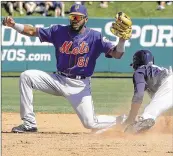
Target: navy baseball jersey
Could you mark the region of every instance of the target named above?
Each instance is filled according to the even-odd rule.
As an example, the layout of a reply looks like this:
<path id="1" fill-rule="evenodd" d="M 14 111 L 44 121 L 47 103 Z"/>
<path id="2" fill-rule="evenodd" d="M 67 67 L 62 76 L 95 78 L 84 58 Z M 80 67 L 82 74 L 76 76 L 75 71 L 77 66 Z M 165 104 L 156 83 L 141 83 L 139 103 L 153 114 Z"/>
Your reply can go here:
<path id="1" fill-rule="evenodd" d="M 143 98 L 145 89 L 148 92 L 151 97 L 156 93 L 162 82 L 168 75 L 168 70 L 165 68 L 154 65 L 144 65 L 142 66 L 141 66 L 134 72 L 133 77 L 134 91 L 134 95 L 132 101 L 132 103 L 142 103 Z"/>
<path id="2" fill-rule="evenodd" d="M 89 77 L 93 74 L 96 62 L 96 60 L 102 52 L 105 53 L 106 58 L 107 57 L 112 57 L 107 53 L 109 53 L 111 49 L 115 47 L 113 44 L 103 37 L 102 37 L 101 33 L 86 27 L 85 28 L 84 32 L 79 34 L 75 32 L 72 31 L 69 26 L 55 25 L 52 26 L 48 28 L 39 28 L 38 30 L 38 34 L 41 42 L 48 42 L 52 43 L 55 47 L 56 51 L 55 53 L 57 66 L 57 70 L 68 74 L 83 76 Z"/>

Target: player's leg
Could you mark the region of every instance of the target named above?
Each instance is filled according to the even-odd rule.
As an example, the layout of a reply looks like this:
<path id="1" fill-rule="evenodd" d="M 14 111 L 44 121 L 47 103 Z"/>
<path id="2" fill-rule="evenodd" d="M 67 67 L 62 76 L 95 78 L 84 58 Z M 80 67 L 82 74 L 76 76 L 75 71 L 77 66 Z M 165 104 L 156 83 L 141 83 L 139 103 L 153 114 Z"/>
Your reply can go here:
<path id="1" fill-rule="evenodd" d="M 57 17 L 59 17 L 61 14 L 61 10 L 58 6 L 57 8 L 56 6 L 54 16 Z"/>
<path id="2" fill-rule="evenodd" d="M 61 4 L 60 3 L 61 12 L 61 16 L 64 17 L 65 15 L 65 3 L 64 2 L 60 2 Z"/>
<path id="3" fill-rule="evenodd" d="M 150 103 L 145 109 L 143 114 L 142 115 L 143 118 L 145 119 L 150 118 L 154 119 L 154 120 L 164 112 L 168 110 L 173 107 L 173 97 L 172 92 L 173 94 L 173 88 L 172 84 L 173 86 L 172 79 L 173 81 L 173 77 L 172 75 L 168 77 L 165 82 L 161 85 L 159 89 L 156 93 L 152 99 Z"/>
<path id="4" fill-rule="evenodd" d="M 23 9 L 23 1 L 22 3 L 21 1 L 17 3 L 19 10 L 20 15 L 23 15 L 24 14 Z"/>
<path id="5" fill-rule="evenodd" d="M 36 7 L 36 3 L 34 2 L 24 2 L 25 10 L 26 8 L 27 15 L 31 15 L 34 11 Z"/>
<path id="6" fill-rule="evenodd" d="M 172 92 L 173 94 L 172 85 L 173 85 L 172 82 L 173 77 L 171 76 L 169 76 L 166 80 L 160 87 L 158 91 L 156 93 L 152 99 L 150 103 L 145 109 L 143 113 L 139 118 L 139 120 L 136 127 L 136 133 L 142 132 L 147 130 L 151 128 L 155 123 L 155 120 L 163 113 L 173 107 L 173 97 Z"/>
<path id="7" fill-rule="evenodd" d="M 30 2 L 30 9 L 31 13 L 33 13 L 35 9 L 37 6 L 38 5 L 34 2 Z"/>
<path id="8" fill-rule="evenodd" d="M 64 17 L 65 15 L 64 11 L 65 9 L 65 4 L 62 2 L 54 2 L 55 13 L 55 17 L 61 16 Z"/>
<path id="9" fill-rule="evenodd" d="M 13 3 L 11 2 L 7 2 L 7 6 L 9 11 L 9 15 L 12 16 L 13 14 L 14 8 L 13 7 Z"/>
<path id="10" fill-rule="evenodd" d="M 20 93 L 20 112 L 21 118 L 23 121 L 24 128 L 28 129 L 29 130 L 33 130 L 31 129 L 37 127 L 35 117 L 35 115 L 33 111 L 33 89 L 42 91 L 53 95 L 60 96 L 62 95 L 61 85 L 60 82 L 61 80 L 58 79 L 55 74 L 49 74 L 42 71 L 36 70 L 27 70 L 20 75 L 19 85 Z M 15 132 L 16 129 L 15 128 L 11 131 Z"/>
<path id="11" fill-rule="evenodd" d="M 50 2 L 45 2 L 45 6 L 43 16 L 47 16 L 48 14 L 49 9 L 52 7 L 53 7 L 53 2 L 49 1 Z"/>
<path id="12" fill-rule="evenodd" d="M 116 124 L 117 122 L 117 117 L 115 116 L 102 115 L 98 116 L 95 115 L 93 102 L 90 89 L 90 82 L 87 78 L 86 80 L 74 80 L 74 83 L 72 79 L 72 81 L 69 88 L 71 88 L 71 92 L 66 96 L 69 101 L 72 105 L 77 114 L 85 128 L 92 129 L 102 129 L 107 128 Z M 118 117 L 118 118 L 120 124 L 123 120 L 123 118 Z M 77 83 L 77 85 L 75 88 L 75 83 Z"/>

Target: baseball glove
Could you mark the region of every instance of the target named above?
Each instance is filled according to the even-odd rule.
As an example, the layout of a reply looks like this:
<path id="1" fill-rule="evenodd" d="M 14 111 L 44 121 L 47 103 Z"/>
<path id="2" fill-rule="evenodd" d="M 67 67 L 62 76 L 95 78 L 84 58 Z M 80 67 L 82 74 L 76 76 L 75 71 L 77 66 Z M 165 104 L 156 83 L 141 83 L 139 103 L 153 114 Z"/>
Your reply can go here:
<path id="1" fill-rule="evenodd" d="M 145 119 L 141 121 L 136 121 L 128 125 L 127 126 L 124 131 L 125 133 L 136 134 L 144 132 L 152 127 L 155 123 L 155 121 L 153 119 L 149 118 L 150 119 Z"/>
<path id="2" fill-rule="evenodd" d="M 123 12 L 119 12 L 119 14 L 118 12 L 115 18 L 116 19 L 114 23 L 113 22 L 111 27 L 110 30 L 112 33 L 120 38 L 124 38 L 123 39 L 127 40 L 131 37 L 132 33 L 132 22 L 130 18 L 131 17 L 129 17 L 124 13 Z"/>

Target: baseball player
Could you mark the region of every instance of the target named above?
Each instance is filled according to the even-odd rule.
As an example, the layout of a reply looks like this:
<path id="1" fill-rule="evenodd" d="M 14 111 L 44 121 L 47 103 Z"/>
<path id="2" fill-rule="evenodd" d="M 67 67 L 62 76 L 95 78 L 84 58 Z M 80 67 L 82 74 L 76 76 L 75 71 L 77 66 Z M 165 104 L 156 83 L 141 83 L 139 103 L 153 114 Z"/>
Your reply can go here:
<path id="1" fill-rule="evenodd" d="M 133 67 L 134 71 L 133 79 L 134 87 L 134 94 L 132 99 L 131 110 L 130 110 L 128 118 L 124 121 L 124 126 L 128 125 L 125 129 L 125 132 L 134 133 L 138 133 L 143 132 L 151 128 L 155 123 L 155 121 L 159 115 L 160 115 L 164 112 L 173 107 L 173 94 L 172 96 L 173 90 L 173 85 L 172 81 L 173 81 L 172 69 L 169 70 L 165 68 L 154 65 L 154 58 L 152 54 L 149 50 L 139 50 L 134 54 L 133 59 L 133 63 L 130 65 Z M 146 90 L 152 99 L 145 109 L 141 116 L 138 116 L 138 120 L 136 117 L 139 109 L 143 100 L 144 92 Z"/>
<path id="2" fill-rule="evenodd" d="M 29 132 L 37 132 L 37 126 L 34 112 L 33 111 L 33 89 L 38 90 L 57 96 L 64 96 L 71 104 L 85 128 L 96 130 L 102 129 L 109 126 L 117 123 L 116 116 L 108 116 L 104 115 L 96 116 L 94 110 L 93 102 L 91 94 L 91 76 L 93 73 L 97 59 L 101 53 L 104 53 L 106 57 L 119 59 L 123 56 L 125 49 L 125 41 L 131 37 L 132 29 L 132 21 L 127 15 L 121 12 L 116 15 L 116 22 L 112 24 L 111 30 L 115 35 L 119 37 L 119 41 L 117 45 L 114 45 L 103 37 L 100 32 L 87 28 L 86 25 L 88 18 L 87 10 L 84 5 L 74 4 L 70 10 L 69 18 L 70 24 L 66 26 L 58 25 L 54 25 L 48 28 L 36 28 L 29 25 L 25 25 L 17 23 L 11 17 L 7 17 L 3 20 L 3 24 L 14 29 L 18 32 L 25 35 L 39 37 L 41 42 L 49 42 L 53 44 L 55 48 L 56 65 L 57 73 L 49 74 L 43 71 L 35 70 L 26 70 L 25 72 L 21 73 L 19 82 L 20 84 L 20 113 L 23 124 L 16 127 L 12 128 L 12 132 L 18 133 Z"/>

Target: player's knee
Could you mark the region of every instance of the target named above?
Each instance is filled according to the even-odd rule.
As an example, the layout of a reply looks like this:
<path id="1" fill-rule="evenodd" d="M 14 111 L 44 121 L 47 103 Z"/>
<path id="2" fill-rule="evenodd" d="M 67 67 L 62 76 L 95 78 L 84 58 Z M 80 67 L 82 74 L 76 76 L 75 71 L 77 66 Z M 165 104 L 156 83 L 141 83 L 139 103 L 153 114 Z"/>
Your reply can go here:
<path id="1" fill-rule="evenodd" d="M 93 129 L 95 124 L 94 122 L 89 120 L 85 120 L 83 123 L 84 127 L 88 129 Z"/>
<path id="2" fill-rule="evenodd" d="M 27 70 L 25 71 L 20 74 L 20 78 L 25 78 L 26 77 L 28 73 Z"/>
<path id="3" fill-rule="evenodd" d="M 27 81 L 30 76 L 30 71 L 28 70 L 25 71 L 20 74 L 20 81 L 22 82 L 23 81 Z"/>

